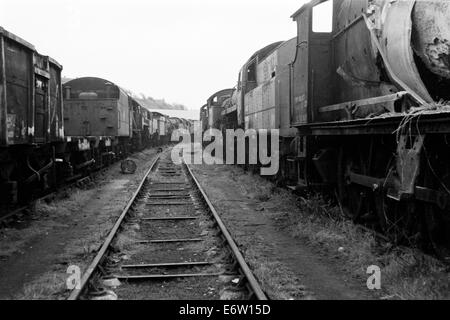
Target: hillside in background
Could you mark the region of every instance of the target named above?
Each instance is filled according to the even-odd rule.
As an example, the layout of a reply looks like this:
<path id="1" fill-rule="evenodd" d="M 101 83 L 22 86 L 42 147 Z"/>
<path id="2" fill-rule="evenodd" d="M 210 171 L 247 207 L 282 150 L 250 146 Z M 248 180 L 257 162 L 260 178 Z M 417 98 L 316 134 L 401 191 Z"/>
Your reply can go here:
<path id="1" fill-rule="evenodd" d="M 130 91 L 128 93 L 142 105 L 148 109 L 156 109 L 177 110 L 188 110 L 187 107 L 181 104 L 175 104 L 166 102 L 164 99 L 155 99 L 151 97 L 148 96 L 148 97 L 143 94 L 137 95 Z"/>
<path id="2" fill-rule="evenodd" d="M 187 110 L 189 109 L 185 106 L 181 104 L 173 103 L 169 103 L 167 102 L 163 99 L 156 99 L 152 97 L 146 95 L 142 93 L 138 94 L 136 94 L 132 91 L 127 89 L 124 89 L 124 90 L 145 107 L 149 109 L 182 110 Z M 62 76 L 62 82 L 63 84 L 73 79 L 71 78 L 66 77 Z"/>

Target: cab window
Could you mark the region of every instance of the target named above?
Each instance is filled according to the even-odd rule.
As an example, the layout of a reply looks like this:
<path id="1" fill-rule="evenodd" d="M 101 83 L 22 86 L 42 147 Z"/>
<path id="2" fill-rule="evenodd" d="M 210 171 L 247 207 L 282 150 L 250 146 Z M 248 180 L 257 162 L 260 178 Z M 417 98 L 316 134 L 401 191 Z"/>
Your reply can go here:
<path id="1" fill-rule="evenodd" d="M 328 0 L 313 7 L 312 12 L 312 31 L 315 33 L 331 33 L 333 28 L 333 0 Z"/>
<path id="2" fill-rule="evenodd" d="M 256 62 L 252 62 L 248 67 L 247 72 L 247 81 L 250 82 L 256 82 Z"/>

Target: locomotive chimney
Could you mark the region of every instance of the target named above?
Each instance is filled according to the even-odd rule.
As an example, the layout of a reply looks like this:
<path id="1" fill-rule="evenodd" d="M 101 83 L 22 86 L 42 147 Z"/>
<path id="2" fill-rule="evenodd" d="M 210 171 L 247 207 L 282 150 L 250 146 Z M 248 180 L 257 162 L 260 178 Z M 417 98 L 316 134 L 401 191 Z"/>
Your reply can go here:
<path id="1" fill-rule="evenodd" d="M 71 93 L 71 87 L 69 86 L 65 86 L 65 96 L 67 100 L 70 99 Z"/>

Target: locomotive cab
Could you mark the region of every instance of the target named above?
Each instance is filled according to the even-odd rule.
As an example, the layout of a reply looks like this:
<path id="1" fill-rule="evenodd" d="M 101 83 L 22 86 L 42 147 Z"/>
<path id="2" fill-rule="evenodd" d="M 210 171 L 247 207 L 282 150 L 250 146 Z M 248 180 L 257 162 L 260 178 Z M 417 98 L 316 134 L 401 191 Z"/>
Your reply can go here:
<path id="1" fill-rule="evenodd" d="M 217 129 L 222 130 L 223 126 L 221 122 L 223 107 L 224 104 L 227 99 L 231 98 L 234 89 L 225 89 L 216 93 L 210 97 L 207 101 L 208 123 L 208 129 L 214 128 Z"/>

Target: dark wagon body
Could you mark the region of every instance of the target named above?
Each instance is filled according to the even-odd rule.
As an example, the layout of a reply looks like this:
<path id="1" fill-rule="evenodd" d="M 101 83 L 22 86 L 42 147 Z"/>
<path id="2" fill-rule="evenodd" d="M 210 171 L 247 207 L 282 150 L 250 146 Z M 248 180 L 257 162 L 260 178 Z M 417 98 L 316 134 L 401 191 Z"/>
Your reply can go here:
<path id="1" fill-rule="evenodd" d="M 1 172 L 0 183 L 2 194 L 1 202 L 17 202 L 20 191 L 25 194 L 32 187 L 44 189 L 55 183 L 55 172 L 56 168 L 55 155 L 60 152 L 63 147 L 64 137 L 61 77 L 62 66 L 50 57 L 40 55 L 31 44 L 0 27 L 0 168 Z"/>
<path id="2" fill-rule="evenodd" d="M 93 77 L 76 79 L 68 82 L 64 85 L 65 95 L 64 103 L 65 115 L 64 119 L 65 123 L 66 136 L 77 137 L 84 137 L 88 136 L 99 137 L 122 137 L 129 138 L 132 134 L 131 120 L 130 116 L 134 106 L 131 102 L 127 93 L 118 86 L 107 80 Z"/>
<path id="3" fill-rule="evenodd" d="M 64 86 L 64 111 L 65 133 L 68 145 L 68 153 L 70 165 L 76 169 L 88 168 L 93 165 L 100 167 L 116 158 L 122 158 L 132 151 L 141 150 L 149 138 L 149 127 L 151 116 L 144 108 L 123 89 L 117 85 L 107 80 L 93 77 L 84 77 L 67 82 Z"/>
<path id="4" fill-rule="evenodd" d="M 168 129 L 169 123 L 169 117 L 161 113 L 152 111 L 152 126 L 151 130 L 152 140 L 152 144 L 156 146 L 160 146 L 169 142 L 170 140 Z"/>
<path id="5" fill-rule="evenodd" d="M 167 116 L 149 111 L 128 92 L 108 80 L 92 77 L 79 78 L 68 82 L 62 87 L 61 80 L 62 66 L 50 57 L 39 54 L 31 44 L 0 27 L 0 203 L 3 209 L 19 202 L 27 203 L 32 199 L 56 189 L 63 184 L 84 177 L 94 170 L 102 168 L 114 161 L 126 157 L 130 152 L 169 142 L 172 127 Z M 184 121 L 179 119 L 180 125 Z"/>
<path id="6" fill-rule="evenodd" d="M 33 46 L 20 38 L 0 28 L 1 55 L 0 66 L 1 92 L 0 107 L 1 113 L 0 146 L 8 146 L 22 144 L 40 144 L 63 140 L 62 104 L 61 89 L 61 76 L 62 66 L 50 57 L 40 55 Z"/>

